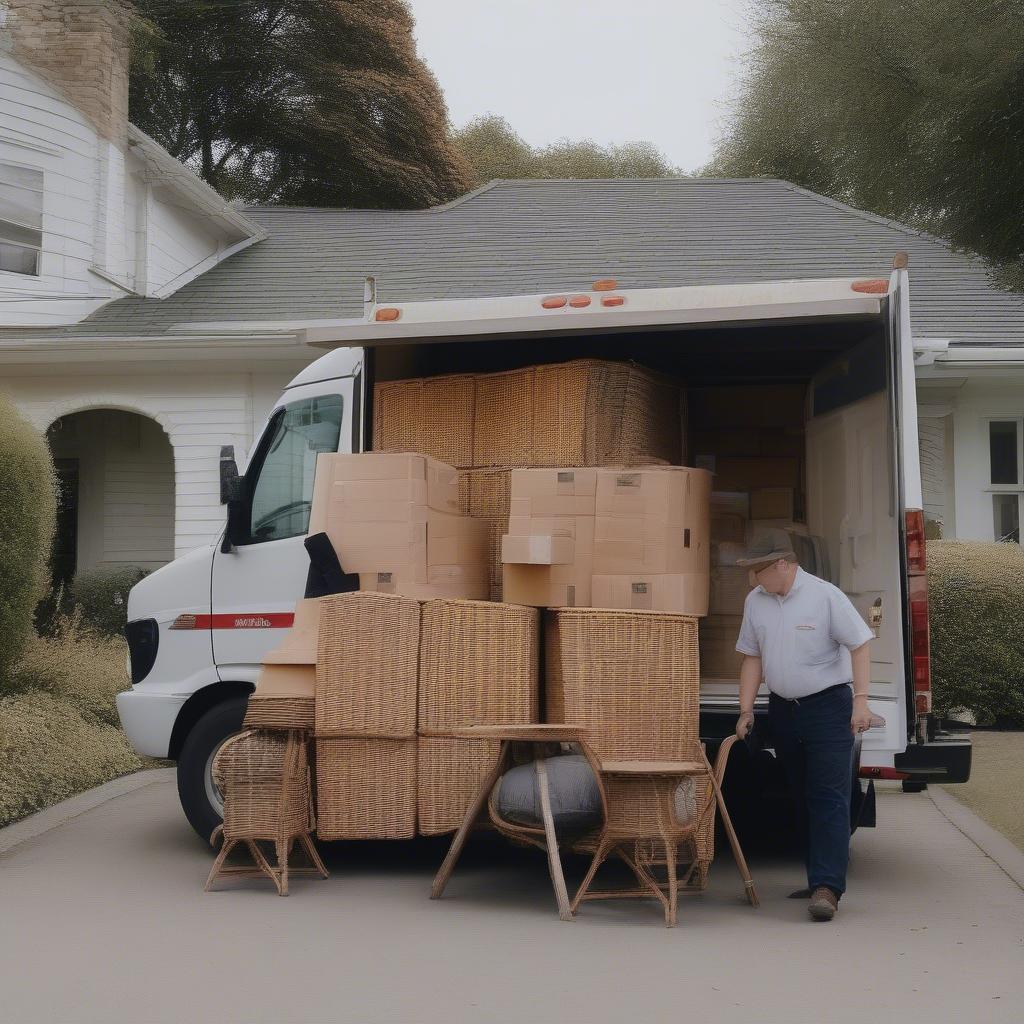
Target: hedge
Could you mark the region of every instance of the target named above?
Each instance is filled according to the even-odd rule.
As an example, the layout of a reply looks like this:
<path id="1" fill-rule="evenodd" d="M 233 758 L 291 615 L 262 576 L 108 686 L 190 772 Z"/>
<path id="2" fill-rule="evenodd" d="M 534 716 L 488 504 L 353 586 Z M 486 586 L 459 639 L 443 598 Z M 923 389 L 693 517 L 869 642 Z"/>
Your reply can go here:
<path id="1" fill-rule="evenodd" d="M 947 541 L 928 541 L 927 549 L 931 638 L 933 702 L 936 712 L 946 715 L 966 710 L 972 713 L 980 724 L 1024 725 L 1024 552 L 1018 544 Z"/>
<path id="2" fill-rule="evenodd" d="M 147 575 L 147 570 L 132 566 L 113 567 L 79 572 L 71 583 L 69 595 L 71 607 L 79 611 L 84 625 L 108 636 L 121 636 L 127 621 L 127 608 L 128 594 L 132 587 Z"/>
<path id="3" fill-rule="evenodd" d="M 8 675 L 32 629 L 33 613 L 48 585 L 48 564 L 56 517 L 56 486 L 52 459 L 44 437 L 19 414 L 9 400 L 0 395 L 0 573 L 0 692 L 4 688 Z"/>

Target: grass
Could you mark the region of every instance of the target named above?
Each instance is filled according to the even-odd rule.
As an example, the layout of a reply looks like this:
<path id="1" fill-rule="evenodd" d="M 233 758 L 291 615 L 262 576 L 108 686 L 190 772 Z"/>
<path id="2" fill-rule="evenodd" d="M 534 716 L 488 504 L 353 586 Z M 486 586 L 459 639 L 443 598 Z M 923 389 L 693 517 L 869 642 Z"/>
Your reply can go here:
<path id="1" fill-rule="evenodd" d="M 114 699 L 117 692 L 127 688 L 126 645 L 120 638 L 103 636 L 84 628 L 75 617 L 61 621 L 54 637 L 31 637 L 0 692 L 0 826 L 102 783 L 148 766 L 131 748 L 118 723 Z"/>
<path id="2" fill-rule="evenodd" d="M 1024 851 L 1024 732 L 978 731 L 971 734 L 973 746 L 973 761 L 970 782 L 963 784 L 944 787 L 952 796 L 956 797 L 990 825 L 1005 835 Z"/>

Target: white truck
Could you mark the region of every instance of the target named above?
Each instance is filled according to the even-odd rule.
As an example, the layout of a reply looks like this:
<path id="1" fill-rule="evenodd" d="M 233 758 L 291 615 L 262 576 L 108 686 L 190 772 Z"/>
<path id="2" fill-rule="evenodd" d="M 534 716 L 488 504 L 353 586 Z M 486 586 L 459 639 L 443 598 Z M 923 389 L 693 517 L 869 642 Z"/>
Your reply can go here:
<path id="1" fill-rule="evenodd" d="M 222 806 L 210 772 L 217 747 L 240 726 L 264 653 L 280 643 L 304 590 L 308 561 L 304 546 L 317 453 L 371 449 L 375 382 L 459 371 L 481 372 L 587 356 L 636 362 L 680 377 L 688 386 L 742 387 L 747 396 L 751 385 L 799 382 L 806 386 L 804 513 L 811 533 L 825 539 L 832 577 L 874 627 L 870 704 L 886 724 L 868 731 L 860 751 L 856 805 L 861 824 L 873 824 L 872 778 L 902 779 L 906 789 L 932 781 L 965 782 L 970 772 L 970 741 L 937 732 L 932 718 L 925 553 L 907 272 L 899 257 L 889 279 L 829 279 L 399 303 L 368 306 L 365 318 L 300 324 L 306 343 L 332 349 L 300 373 L 279 398 L 240 478 L 230 449 L 222 455 L 222 498 L 227 504 L 226 530 L 218 543 L 189 553 L 149 575 L 132 590 L 127 607 L 132 688 L 117 698 L 121 722 L 136 751 L 176 761 L 181 802 L 190 823 L 205 838 L 219 821 Z M 736 679 L 702 679 L 702 733 L 711 745 L 732 731 L 738 704 Z M 766 694 L 760 695 L 757 711 L 766 714 Z"/>

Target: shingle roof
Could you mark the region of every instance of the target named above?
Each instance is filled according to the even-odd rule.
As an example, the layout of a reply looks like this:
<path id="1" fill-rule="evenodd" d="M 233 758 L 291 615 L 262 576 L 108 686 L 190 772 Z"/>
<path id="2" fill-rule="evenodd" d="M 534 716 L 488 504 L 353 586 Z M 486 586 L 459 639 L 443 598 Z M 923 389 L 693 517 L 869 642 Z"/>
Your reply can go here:
<path id="1" fill-rule="evenodd" d="M 246 214 L 268 231 L 268 238 L 227 260 L 164 300 L 127 298 L 107 305 L 67 333 L 77 336 L 160 335 L 175 324 L 190 322 L 360 317 L 365 276 L 376 277 L 379 301 L 391 302 L 582 289 L 599 277 L 614 277 L 623 289 L 758 280 L 887 275 L 896 250 L 909 251 L 914 336 L 944 338 L 967 344 L 1024 345 L 1024 295 L 1001 291 L 991 284 L 983 262 L 921 232 L 848 207 L 777 179 L 683 179 L 575 181 L 552 180 L 496 181 L 448 205 L 424 211 L 368 211 L 290 208 L 251 208 Z"/>

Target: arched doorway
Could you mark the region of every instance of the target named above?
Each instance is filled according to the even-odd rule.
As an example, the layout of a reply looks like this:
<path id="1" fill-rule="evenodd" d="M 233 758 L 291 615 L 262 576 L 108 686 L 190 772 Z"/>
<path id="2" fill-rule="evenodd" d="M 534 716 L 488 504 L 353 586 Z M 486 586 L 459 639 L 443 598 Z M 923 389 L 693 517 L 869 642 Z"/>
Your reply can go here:
<path id="1" fill-rule="evenodd" d="M 175 474 L 173 448 L 159 423 L 141 414 L 117 409 L 92 409 L 61 416 L 45 432 L 56 466 L 59 490 L 58 521 L 53 554 L 54 583 L 68 582 L 77 572 L 126 566 L 154 569 L 174 559 Z"/>

